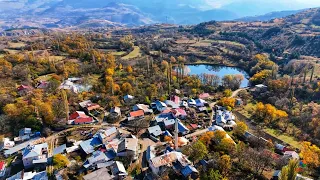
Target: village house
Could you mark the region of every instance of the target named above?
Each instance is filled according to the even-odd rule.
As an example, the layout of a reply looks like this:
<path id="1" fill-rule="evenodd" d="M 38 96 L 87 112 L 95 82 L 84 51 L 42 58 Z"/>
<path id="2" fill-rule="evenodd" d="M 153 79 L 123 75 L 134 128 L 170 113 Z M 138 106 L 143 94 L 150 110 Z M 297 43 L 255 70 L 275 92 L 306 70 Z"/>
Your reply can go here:
<path id="1" fill-rule="evenodd" d="M 122 140 L 118 146 L 117 155 L 118 156 L 133 157 L 133 159 L 137 159 L 138 143 L 138 139 L 134 138 L 126 138 Z"/>
<path id="2" fill-rule="evenodd" d="M 78 93 L 79 91 L 78 87 L 71 81 L 69 80 L 67 80 L 62 83 L 61 84 L 59 87 L 59 89 L 69 90 L 70 91 L 74 93 Z"/>
<path id="3" fill-rule="evenodd" d="M 47 143 L 42 143 L 44 144 L 31 145 L 27 146 L 24 150 L 22 154 L 23 156 L 22 158 L 25 169 L 33 166 L 36 164 L 38 164 L 47 163 L 48 145 Z"/>
<path id="4" fill-rule="evenodd" d="M 187 158 L 187 157 L 180 152 L 172 151 L 173 152 L 168 152 L 162 155 L 149 159 L 149 166 L 153 173 L 157 175 L 161 175 L 164 172 L 169 168 L 173 168 L 176 172 L 187 175 L 189 175 L 193 173 L 189 173 L 188 174 L 189 170 L 183 170 L 186 172 L 182 173 L 183 169 L 190 165 L 191 165 L 191 163 Z M 192 167 L 192 171 L 194 170 Z"/>
<path id="5" fill-rule="evenodd" d="M 30 180 L 28 179 L 37 180 L 48 180 L 47 172 L 45 171 L 38 172 L 34 171 L 35 172 L 29 172 L 21 171 L 17 173 L 6 179 L 7 180 Z"/>
<path id="6" fill-rule="evenodd" d="M 152 114 L 153 112 L 152 108 L 151 110 L 149 106 L 150 105 L 140 104 L 135 104 L 133 107 L 133 111 L 136 111 L 143 110 L 145 114 Z"/>
<path id="7" fill-rule="evenodd" d="M 10 139 L 8 138 L 3 138 L 1 142 L 0 143 L 0 150 L 4 150 L 9 149 L 15 146 L 15 142 L 14 141 L 10 141 Z"/>
<path id="8" fill-rule="evenodd" d="M 32 133 L 32 129 L 30 128 L 24 128 L 20 130 L 19 131 L 19 136 L 29 135 L 29 137 Z"/>
<path id="9" fill-rule="evenodd" d="M 4 176 L 6 173 L 6 162 L 4 161 L 0 161 L 0 178 Z"/>
<path id="10" fill-rule="evenodd" d="M 188 99 L 187 102 L 189 107 L 195 107 L 196 105 L 196 101 L 193 99 Z"/>
<path id="11" fill-rule="evenodd" d="M 26 95 L 32 92 L 32 88 L 30 86 L 26 85 L 22 85 L 18 86 L 17 90 L 19 95 L 22 96 Z"/>
<path id="12" fill-rule="evenodd" d="M 48 87 L 49 83 L 50 82 L 45 81 L 41 81 L 37 84 L 36 88 L 39 89 L 46 89 Z"/>
<path id="13" fill-rule="evenodd" d="M 99 111 L 101 108 L 99 104 L 93 103 L 92 104 L 91 100 L 86 100 L 88 101 L 84 101 L 80 103 L 79 104 L 82 109 L 88 113 L 94 113 L 92 114 L 99 113 Z"/>
<path id="14" fill-rule="evenodd" d="M 196 99 L 195 101 L 196 103 L 196 107 L 203 107 L 209 104 L 204 100 L 199 98 L 200 99 Z"/>
<path id="15" fill-rule="evenodd" d="M 29 140 L 30 140 L 30 138 L 40 134 L 40 132 L 35 133 L 37 134 L 32 134 L 32 132 L 31 128 L 24 128 L 20 130 L 19 131 L 19 136 L 14 138 L 14 141 L 17 142 L 23 142 Z"/>
<path id="16" fill-rule="evenodd" d="M 102 143 L 103 144 L 105 144 L 111 141 L 116 138 L 117 138 L 117 137 L 119 134 L 119 132 L 117 128 L 116 127 L 112 127 L 106 130 L 100 130 L 97 134 L 98 137 Z"/>
<path id="17" fill-rule="evenodd" d="M 260 84 L 256 85 L 252 88 L 250 90 L 251 92 L 258 93 L 263 93 L 267 91 L 268 89 L 269 88 L 265 85 L 263 84 Z"/>
<path id="18" fill-rule="evenodd" d="M 283 157 L 287 159 L 292 159 L 299 160 L 299 154 L 297 152 L 293 151 L 285 151 Z"/>
<path id="19" fill-rule="evenodd" d="M 110 109 L 110 114 L 109 115 L 114 118 L 117 118 L 121 116 L 121 109 L 118 107 L 114 107 Z"/>
<path id="20" fill-rule="evenodd" d="M 75 93 L 84 92 L 89 91 L 92 87 L 92 85 L 88 85 L 83 83 L 82 78 L 78 78 L 74 77 L 76 78 L 69 78 L 62 83 L 59 88 L 60 89 L 70 90 L 71 91 Z"/>
<path id="21" fill-rule="evenodd" d="M 123 98 L 126 103 L 128 103 L 132 102 L 132 101 L 134 98 L 134 96 L 127 94 L 129 95 L 125 95 Z"/>
<path id="22" fill-rule="evenodd" d="M 185 119 L 187 116 L 187 114 L 185 110 L 181 108 L 176 108 L 178 109 L 173 109 L 172 111 L 175 116 L 176 117 L 180 119 Z"/>
<path id="23" fill-rule="evenodd" d="M 210 97 L 209 93 L 203 93 L 198 96 L 200 99 L 206 99 Z"/>
<path id="24" fill-rule="evenodd" d="M 134 111 L 129 113 L 128 121 L 140 119 L 144 118 L 144 111 L 142 110 L 137 110 L 139 111 Z"/>
<path id="25" fill-rule="evenodd" d="M 95 151 L 91 154 L 93 155 L 87 159 L 84 163 L 83 166 L 87 169 L 92 169 L 96 168 L 97 164 L 99 163 L 103 163 L 108 161 L 109 160 L 107 156 L 106 156 L 104 152 L 99 151 Z"/>
<path id="26" fill-rule="evenodd" d="M 73 124 L 77 125 L 82 124 L 89 124 L 94 122 L 93 118 L 86 115 L 85 112 L 81 111 L 77 111 L 75 112 L 69 116 L 68 124 Z"/>
<path id="27" fill-rule="evenodd" d="M 176 104 L 180 104 L 180 98 L 181 97 L 177 96 L 174 95 L 170 97 L 171 102 L 172 101 Z"/>
<path id="28" fill-rule="evenodd" d="M 150 127 L 147 129 L 147 130 L 150 136 L 151 135 L 155 137 L 159 137 L 158 136 L 162 135 L 162 131 L 159 125 L 154 126 Z"/>
<path id="29" fill-rule="evenodd" d="M 174 109 L 180 108 L 179 107 L 179 103 L 175 103 L 175 102 L 170 100 L 166 100 L 164 103 L 168 106 L 166 107 L 170 107 Z"/>
<path id="30" fill-rule="evenodd" d="M 85 141 L 82 141 L 80 144 L 80 146 L 84 153 L 85 152 L 86 154 L 90 154 L 94 152 L 96 148 L 102 145 L 102 143 L 99 137 L 96 136 L 92 138 Z"/>
<path id="31" fill-rule="evenodd" d="M 227 129 L 233 129 L 237 124 L 235 122 L 235 117 L 232 113 L 232 112 L 225 110 L 217 110 L 216 113 L 215 122 L 217 125 Z"/>
<path id="32" fill-rule="evenodd" d="M 112 175 L 116 177 L 116 179 L 123 179 L 129 174 L 126 171 L 126 170 L 122 162 L 118 161 L 115 161 L 112 165 L 111 167 Z"/>
<path id="33" fill-rule="evenodd" d="M 114 179 L 114 176 L 112 175 L 110 175 L 109 171 L 110 170 L 105 167 L 100 169 L 99 169 L 88 174 L 84 176 L 83 177 L 84 180 L 110 180 Z"/>
<path id="34" fill-rule="evenodd" d="M 161 112 L 167 109 L 167 105 L 163 102 L 156 100 L 158 101 L 156 101 L 152 103 L 151 104 L 152 109 L 154 109 L 158 111 L 159 112 Z"/>
<path id="35" fill-rule="evenodd" d="M 59 154 L 64 154 L 65 153 L 67 148 L 65 143 L 64 145 L 63 143 L 63 145 L 57 147 L 53 149 L 53 154 L 52 152 L 53 156 Z"/>

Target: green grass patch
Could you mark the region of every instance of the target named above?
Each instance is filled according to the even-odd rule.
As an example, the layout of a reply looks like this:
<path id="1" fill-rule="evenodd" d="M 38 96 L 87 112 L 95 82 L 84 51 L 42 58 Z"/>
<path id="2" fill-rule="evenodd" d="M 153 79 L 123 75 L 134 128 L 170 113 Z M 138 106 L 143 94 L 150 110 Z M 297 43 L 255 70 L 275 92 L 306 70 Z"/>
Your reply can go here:
<path id="1" fill-rule="evenodd" d="M 20 52 L 19 50 L 5 49 L 3 50 L 7 52 L 10 54 L 16 54 Z"/>
<path id="2" fill-rule="evenodd" d="M 231 41 L 217 40 L 211 40 L 211 42 L 215 42 L 221 44 L 226 44 L 238 46 L 243 47 L 244 47 L 246 46 L 242 44 L 237 42 Z"/>
<path id="3" fill-rule="evenodd" d="M 134 46 L 134 50 L 127 55 L 121 58 L 125 60 L 132 59 L 138 57 L 142 56 L 141 55 L 140 48 L 138 46 Z"/>
<path id="4" fill-rule="evenodd" d="M 22 42 L 15 43 L 11 42 L 7 43 L 9 44 L 9 48 L 22 48 L 26 46 L 26 44 Z"/>
<path id="5" fill-rule="evenodd" d="M 54 73 L 50 74 L 44 75 L 38 77 L 38 78 L 35 79 L 35 81 L 47 81 L 51 79 L 52 77 L 52 75 L 56 74 Z"/>
<path id="6" fill-rule="evenodd" d="M 251 117 L 254 113 L 256 106 L 256 104 L 250 103 L 249 103 L 243 107 L 237 109 L 237 111 L 243 115 L 247 118 L 250 119 Z"/>
<path id="7" fill-rule="evenodd" d="M 117 56 L 121 56 L 127 53 L 124 51 L 120 51 L 118 52 L 111 52 L 112 55 Z"/>
<path id="8" fill-rule="evenodd" d="M 63 56 L 51 56 L 49 57 L 51 61 L 52 60 L 53 60 L 57 62 L 57 61 L 61 61 L 65 59 L 67 57 Z"/>
<path id="9" fill-rule="evenodd" d="M 263 130 L 265 131 L 265 132 L 283 141 L 291 146 L 295 148 L 301 149 L 301 143 L 295 139 L 295 138 L 282 133 L 282 132 L 279 131 L 274 129 L 267 128 Z"/>

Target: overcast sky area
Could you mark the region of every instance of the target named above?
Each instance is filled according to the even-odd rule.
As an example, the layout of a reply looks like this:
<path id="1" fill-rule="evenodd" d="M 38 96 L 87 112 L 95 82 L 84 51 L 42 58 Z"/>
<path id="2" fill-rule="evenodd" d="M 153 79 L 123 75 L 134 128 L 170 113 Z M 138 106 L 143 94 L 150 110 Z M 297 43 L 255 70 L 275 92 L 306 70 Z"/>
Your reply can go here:
<path id="1" fill-rule="evenodd" d="M 79 0 L 81 2 L 91 2 L 93 3 L 98 1 L 106 5 L 112 1 L 119 2 L 129 3 L 135 5 L 139 7 L 144 6 L 152 6 L 156 4 L 161 4 L 160 8 L 164 8 L 171 7 L 172 5 L 180 6 L 178 5 L 186 6 L 190 6 L 199 9 L 205 10 L 218 9 L 222 9 L 231 11 L 241 16 L 245 16 L 260 15 L 275 11 L 293 10 L 297 10 L 315 7 L 320 7 L 320 0 L 129 0 L 131 1 L 125 0 Z M 47 2 L 58 2 L 64 0 L 0 0 L 0 11 L 7 10 L 21 9 L 22 8 L 25 10 L 31 8 L 35 8 Z M 72 0 L 67 0 L 70 2 Z M 76 2 L 78 0 L 74 0 Z M 29 5 L 32 4 L 32 6 Z"/>
<path id="2" fill-rule="evenodd" d="M 255 3 L 256 4 L 260 3 L 262 4 L 267 3 L 269 4 L 274 3 L 275 7 L 278 4 L 287 5 L 288 9 L 298 8 L 299 9 L 315 7 L 320 7 L 320 0 L 204 0 L 207 4 L 211 6 L 210 8 L 220 8 L 226 5 L 233 3 L 240 3 L 244 2 L 246 3 L 251 1 Z"/>

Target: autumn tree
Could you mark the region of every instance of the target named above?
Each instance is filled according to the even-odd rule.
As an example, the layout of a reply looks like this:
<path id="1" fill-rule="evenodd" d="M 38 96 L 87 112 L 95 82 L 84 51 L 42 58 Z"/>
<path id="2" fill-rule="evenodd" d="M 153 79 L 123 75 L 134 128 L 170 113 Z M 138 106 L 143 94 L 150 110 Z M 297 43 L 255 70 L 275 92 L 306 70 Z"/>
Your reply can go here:
<path id="1" fill-rule="evenodd" d="M 225 97 L 221 98 L 221 99 L 218 103 L 218 105 L 226 107 L 234 108 L 236 100 L 235 98 Z"/>
<path id="2" fill-rule="evenodd" d="M 132 66 L 127 66 L 126 68 L 126 72 L 130 74 L 133 72 Z"/>
<path id="3" fill-rule="evenodd" d="M 58 155 L 53 156 L 53 164 L 56 170 L 57 168 L 57 170 L 60 169 L 67 167 L 67 166 L 69 163 L 69 161 L 67 157 L 61 154 L 56 154 Z"/>
<path id="4" fill-rule="evenodd" d="M 280 180 L 296 180 L 297 172 L 299 166 L 299 162 L 297 160 L 293 159 L 290 160 L 288 165 L 283 167 L 281 171 L 281 173 Z"/>
<path id="5" fill-rule="evenodd" d="M 253 75 L 254 76 L 250 78 L 250 82 L 254 84 L 260 84 L 262 83 L 270 77 L 271 77 L 272 73 L 272 71 L 270 70 L 263 70 L 261 71 L 260 71 L 257 73 Z"/>
<path id="6" fill-rule="evenodd" d="M 12 75 L 12 64 L 4 59 L 0 58 L 0 77 L 7 77 Z"/>
<path id="7" fill-rule="evenodd" d="M 243 136 L 248 129 L 248 127 L 245 122 L 240 121 L 236 123 L 238 124 L 237 125 L 234 129 L 234 134 L 238 136 Z"/>
<path id="8" fill-rule="evenodd" d="M 229 172 L 231 169 L 231 159 L 229 155 L 222 155 L 219 159 L 217 163 L 218 163 L 219 170 L 223 176 L 227 176 Z"/>
<path id="9" fill-rule="evenodd" d="M 230 154 L 233 152 L 234 152 L 236 145 L 234 141 L 230 138 L 225 137 L 225 138 L 222 139 L 220 143 L 219 143 L 217 147 L 218 149 L 227 153 Z"/>
<path id="10" fill-rule="evenodd" d="M 211 140 L 212 140 L 214 136 L 214 132 L 210 131 L 208 132 L 207 132 L 200 136 L 199 141 L 200 141 L 207 146 L 209 146 L 211 144 Z"/>
<path id="11" fill-rule="evenodd" d="M 288 115 L 285 111 L 279 110 L 270 104 L 266 104 L 266 105 L 260 102 L 259 102 L 256 107 L 255 116 L 258 121 L 266 123 L 266 124 L 270 124 L 274 123 L 283 118 L 287 118 L 288 116 Z"/>
<path id="12" fill-rule="evenodd" d="M 133 93 L 133 89 L 130 83 L 126 82 L 127 83 L 123 83 L 121 87 L 121 89 L 122 93 L 127 94 L 132 94 Z"/>
<path id="13" fill-rule="evenodd" d="M 230 89 L 225 89 L 223 92 L 224 96 L 226 97 L 230 97 L 232 94 L 232 90 Z"/>
<path id="14" fill-rule="evenodd" d="M 240 88 L 241 84 L 244 79 L 243 75 L 239 74 L 235 75 L 225 75 L 222 79 L 222 84 L 226 89 L 230 89 L 235 90 L 239 88 Z"/>
<path id="15" fill-rule="evenodd" d="M 132 35 L 127 35 L 120 39 L 120 48 L 123 50 L 130 50 L 132 49 L 134 45 L 132 41 L 133 39 Z"/>
<path id="16" fill-rule="evenodd" d="M 320 164 L 320 148 L 315 145 L 313 145 L 309 142 L 305 142 L 307 141 L 303 142 L 302 143 L 302 147 L 300 155 L 305 163 L 309 166 L 313 168 L 315 168 L 319 166 Z"/>
<path id="17" fill-rule="evenodd" d="M 189 156 L 190 160 L 193 160 L 191 161 L 196 162 L 203 159 L 208 153 L 207 147 L 200 141 L 197 141 L 191 145 L 187 146 L 185 146 L 182 152 L 188 156 Z"/>
<path id="18" fill-rule="evenodd" d="M 223 178 L 223 177 L 218 170 L 215 170 L 211 168 L 206 172 L 201 173 L 201 175 L 200 180 L 222 180 Z"/>

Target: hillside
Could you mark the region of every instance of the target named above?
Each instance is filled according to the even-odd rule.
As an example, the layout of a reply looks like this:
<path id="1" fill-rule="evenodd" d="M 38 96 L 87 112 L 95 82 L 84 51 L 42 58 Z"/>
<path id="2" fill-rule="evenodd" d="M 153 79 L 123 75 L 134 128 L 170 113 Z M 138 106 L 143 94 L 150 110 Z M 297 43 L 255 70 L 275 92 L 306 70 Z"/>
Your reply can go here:
<path id="1" fill-rule="evenodd" d="M 288 16 L 284 18 L 280 18 L 265 22 L 219 22 L 212 24 L 208 24 L 204 27 L 214 32 L 209 35 L 209 38 L 213 39 L 233 41 L 245 44 L 247 48 L 250 47 L 251 51 L 272 53 L 276 56 L 281 56 L 285 53 L 292 54 L 297 54 L 315 56 L 320 56 L 320 48 L 319 50 L 320 42 L 320 21 L 319 23 L 320 11 L 318 8 L 313 8 L 301 12 L 297 14 Z"/>

